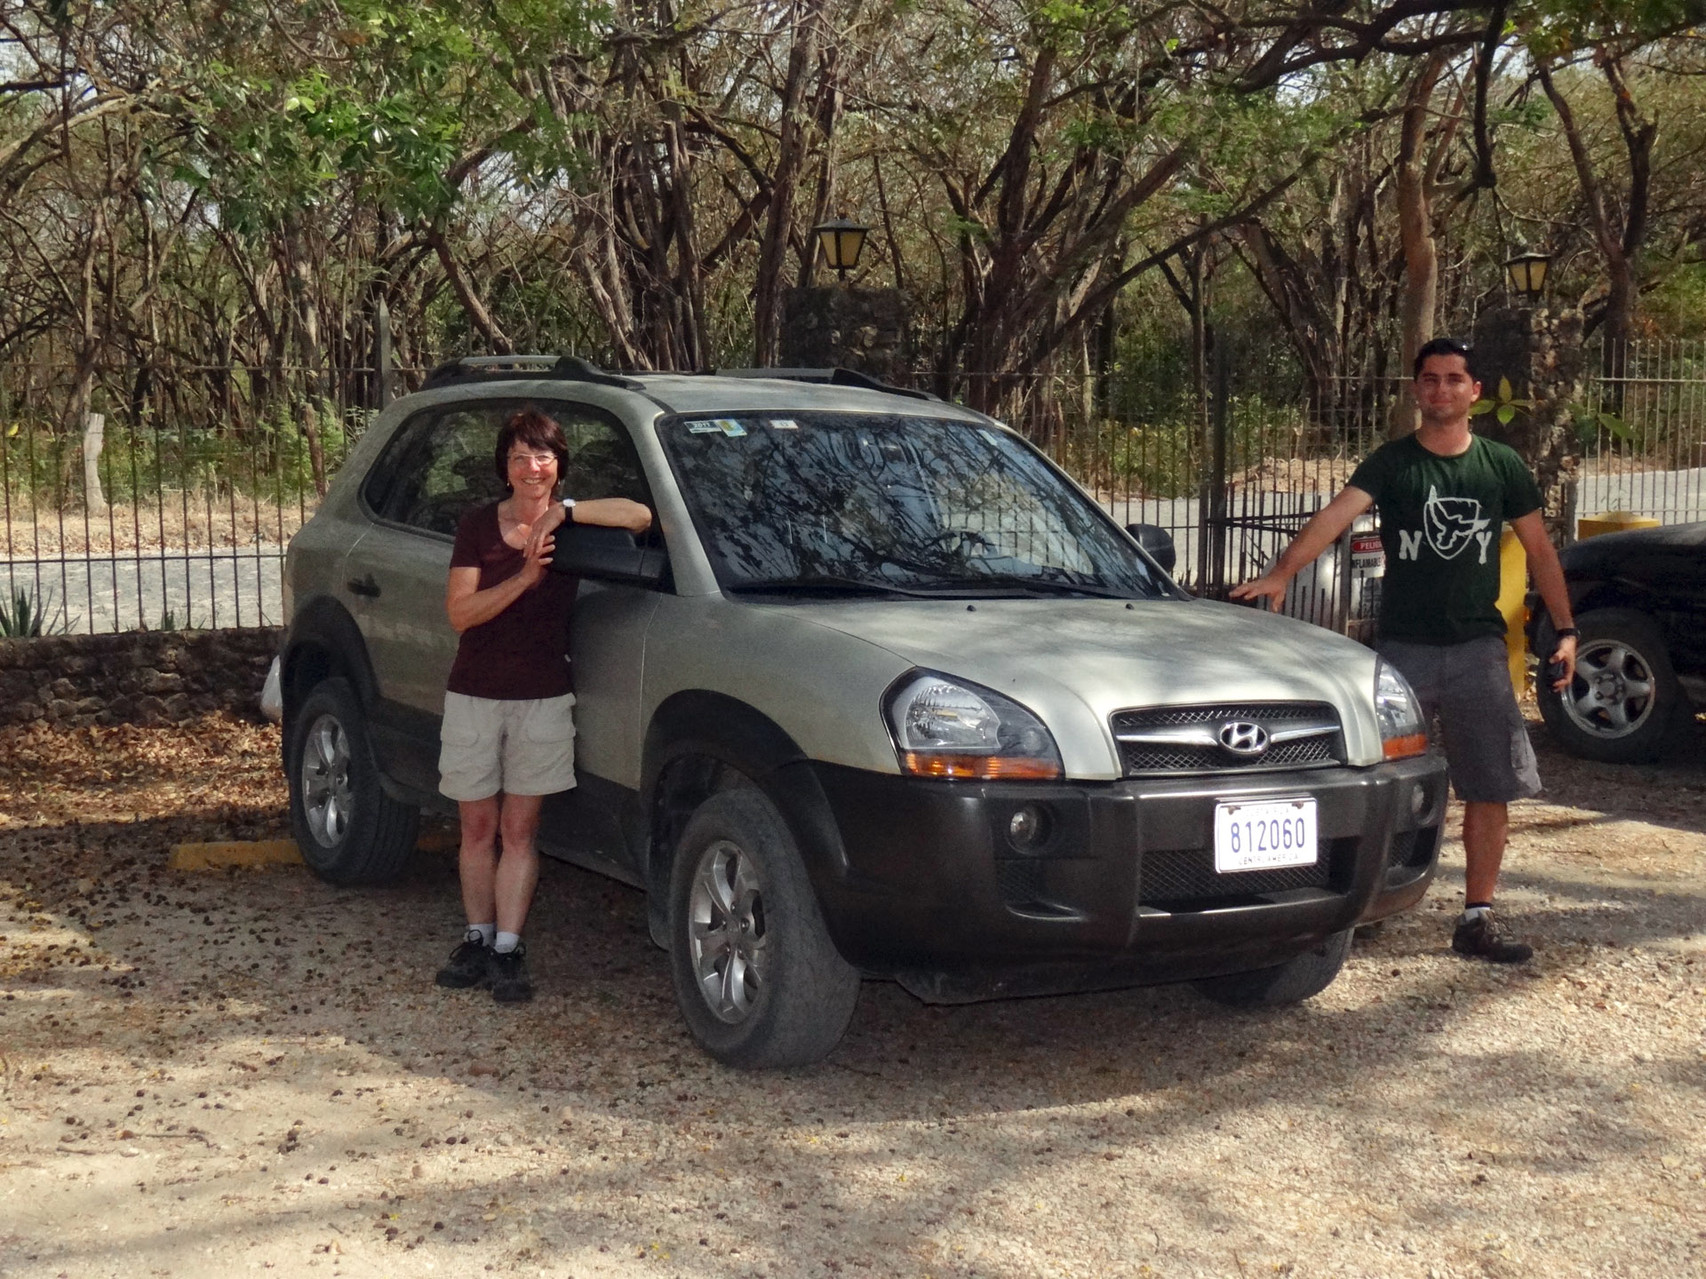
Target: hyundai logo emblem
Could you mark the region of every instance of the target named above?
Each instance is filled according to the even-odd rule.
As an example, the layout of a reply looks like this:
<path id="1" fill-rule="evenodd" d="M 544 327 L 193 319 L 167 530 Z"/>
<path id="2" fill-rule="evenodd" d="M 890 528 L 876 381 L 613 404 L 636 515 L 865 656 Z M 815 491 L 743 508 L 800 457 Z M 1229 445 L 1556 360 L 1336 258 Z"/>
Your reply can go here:
<path id="1" fill-rule="evenodd" d="M 1262 725 L 1248 721 L 1228 721 L 1221 725 L 1218 734 L 1218 739 L 1222 747 L 1232 754 L 1248 758 L 1258 757 L 1265 753 L 1269 745 L 1268 733 Z"/>

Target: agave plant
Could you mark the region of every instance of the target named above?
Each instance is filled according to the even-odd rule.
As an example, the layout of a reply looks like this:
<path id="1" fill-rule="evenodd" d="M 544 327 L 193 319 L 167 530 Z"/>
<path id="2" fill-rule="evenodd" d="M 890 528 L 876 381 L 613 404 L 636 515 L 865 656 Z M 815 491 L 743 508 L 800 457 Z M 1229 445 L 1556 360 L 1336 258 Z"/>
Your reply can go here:
<path id="1" fill-rule="evenodd" d="M 56 611 L 52 607 L 52 590 L 45 587 L 38 602 L 28 587 L 14 584 L 9 600 L 0 597 L 0 638 L 27 638 L 63 632 L 67 629 L 63 606 Z"/>

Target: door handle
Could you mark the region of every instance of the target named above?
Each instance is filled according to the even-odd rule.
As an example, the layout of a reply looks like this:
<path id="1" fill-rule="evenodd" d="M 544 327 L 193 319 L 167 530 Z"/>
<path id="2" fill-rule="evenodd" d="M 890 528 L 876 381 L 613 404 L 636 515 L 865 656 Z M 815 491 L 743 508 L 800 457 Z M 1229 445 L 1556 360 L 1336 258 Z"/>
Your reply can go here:
<path id="1" fill-rule="evenodd" d="M 351 579 L 346 582 L 347 589 L 355 595 L 372 598 L 380 595 L 381 591 L 379 585 L 370 572 L 360 579 Z"/>

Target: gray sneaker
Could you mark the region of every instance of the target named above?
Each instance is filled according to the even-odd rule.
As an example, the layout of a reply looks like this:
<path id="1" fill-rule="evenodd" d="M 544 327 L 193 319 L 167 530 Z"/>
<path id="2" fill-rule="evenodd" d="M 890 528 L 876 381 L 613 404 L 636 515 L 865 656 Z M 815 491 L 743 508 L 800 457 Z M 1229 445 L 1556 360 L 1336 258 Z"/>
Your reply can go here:
<path id="1" fill-rule="evenodd" d="M 1514 940 L 1490 909 L 1472 919 L 1460 920 L 1455 928 L 1452 940 L 1452 949 L 1459 954 L 1496 963 L 1512 964 L 1525 962 L 1531 958 L 1534 950 L 1530 945 Z"/>
<path id="2" fill-rule="evenodd" d="M 524 1002 L 533 999 L 534 990 L 525 963 L 525 945 L 519 942 L 514 950 L 502 953 L 494 951 L 490 952 L 490 977 L 493 999 L 499 1002 Z"/>

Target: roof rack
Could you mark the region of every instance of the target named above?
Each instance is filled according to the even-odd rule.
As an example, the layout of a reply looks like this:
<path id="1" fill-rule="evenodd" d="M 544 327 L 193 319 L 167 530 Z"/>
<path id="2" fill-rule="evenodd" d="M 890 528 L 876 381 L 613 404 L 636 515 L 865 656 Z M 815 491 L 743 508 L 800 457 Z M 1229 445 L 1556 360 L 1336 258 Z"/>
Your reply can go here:
<path id="1" fill-rule="evenodd" d="M 570 355 L 523 354 L 494 356 L 467 356 L 444 362 L 433 369 L 422 385 L 423 391 L 470 380 L 515 379 L 565 380 L 637 390 L 642 384 L 624 376 L 607 372 L 579 357 Z"/>
<path id="2" fill-rule="evenodd" d="M 818 368 L 747 368 L 706 370 L 710 375 L 734 378 L 768 378 L 861 388 L 918 399 L 935 400 L 939 398 L 930 392 L 891 384 L 864 373 L 841 367 Z"/>

